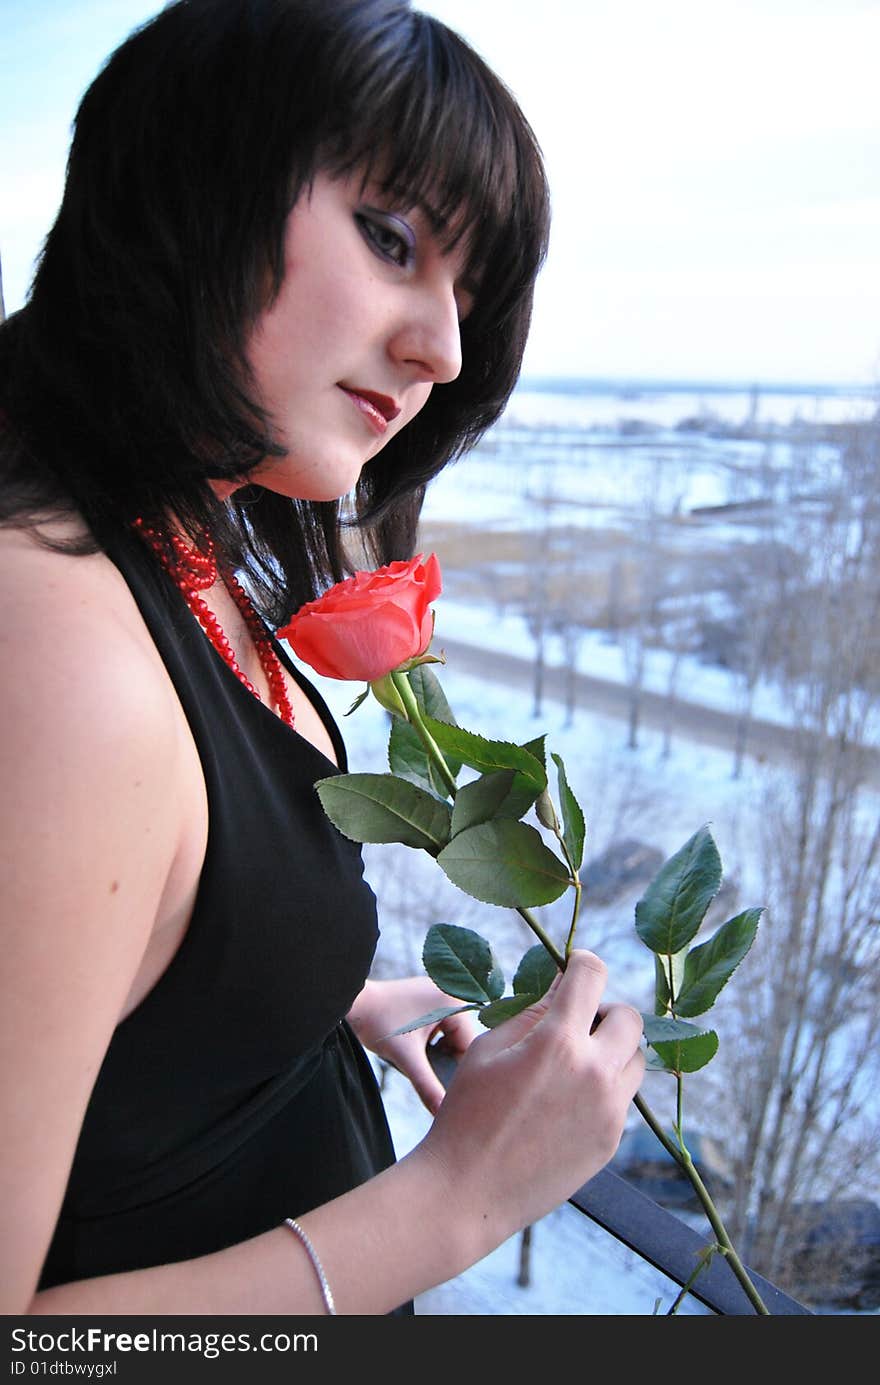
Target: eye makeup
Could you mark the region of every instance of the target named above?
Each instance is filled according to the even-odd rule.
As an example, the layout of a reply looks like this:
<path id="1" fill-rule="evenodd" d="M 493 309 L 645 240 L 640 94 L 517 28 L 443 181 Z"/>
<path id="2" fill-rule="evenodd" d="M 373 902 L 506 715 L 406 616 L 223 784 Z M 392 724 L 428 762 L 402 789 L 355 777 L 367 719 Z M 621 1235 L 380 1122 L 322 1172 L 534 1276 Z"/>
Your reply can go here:
<path id="1" fill-rule="evenodd" d="M 381 258 L 391 262 L 404 269 L 409 269 L 414 265 L 416 256 L 416 234 L 408 222 L 394 213 L 385 212 L 370 206 L 359 208 L 355 214 L 355 220 L 362 235 L 370 247 Z"/>

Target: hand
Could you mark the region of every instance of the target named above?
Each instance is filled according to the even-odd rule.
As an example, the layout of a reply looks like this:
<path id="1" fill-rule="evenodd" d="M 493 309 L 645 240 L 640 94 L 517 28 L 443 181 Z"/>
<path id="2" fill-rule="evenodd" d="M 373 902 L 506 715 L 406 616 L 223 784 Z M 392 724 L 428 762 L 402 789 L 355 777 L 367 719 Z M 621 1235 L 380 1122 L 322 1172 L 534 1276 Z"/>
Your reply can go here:
<path id="1" fill-rule="evenodd" d="M 463 1003 L 444 993 L 426 976 L 392 980 L 368 981 L 352 1007 L 348 1019 L 358 1037 L 365 1046 L 408 1077 L 424 1105 L 435 1116 L 446 1093 L 429 1062 L 426 1047 L 436 1039 L 444 1051 L 457 1058 L 463 1055 L 477 1034 L 478 1026 L 471 1012 L 449 1016 L 445 1020 L 399 1035 L 393 1035 L 394 1030 L 424 1014 L 442 1007 Z"/>
<path id="2" fill-rule="evenodd" d="M 477 1039 L 458 1068 L 448 1094 L 420 1149 L 431 1158 L 447 1187 L 451 1204 L 461 1203 L 462 1220 L 479 1230 L 479 1255 L 561 1204 L 611 1159 L 617 1148 L 631 1101 L 644 1073 L 641 1015 L 626 1004 L 600 1005 L 607 972 L 604 963 L 590 952 L 573 951 L 566 969 L 541 1001 Z"/>

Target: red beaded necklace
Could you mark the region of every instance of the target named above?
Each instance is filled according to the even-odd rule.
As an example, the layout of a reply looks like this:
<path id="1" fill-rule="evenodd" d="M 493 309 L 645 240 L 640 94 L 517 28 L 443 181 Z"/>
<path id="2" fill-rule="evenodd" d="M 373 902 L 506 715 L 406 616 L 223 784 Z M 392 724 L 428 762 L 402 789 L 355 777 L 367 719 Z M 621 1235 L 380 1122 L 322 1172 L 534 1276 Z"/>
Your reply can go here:
<path id="1" fill-rule="evenodd" d="M 133 526 L 156 555 L 181 592 L 188 607 L 199 622 L 211 643 L 235 675 L 258 700 L 262 700 L 258 691 L 240 668 L 232 648 L 219 621 L 200 594 L 213 586 L 220 574 L 213 541 L 208 535 L 197 545 L 190 547 L 177 534 L 163 535 L 137 519 Z M 221 578 L 243 617 L 254 644 L 274 702 L 281 720 L 288 726 L 294 727 L 294 716 L 282 667 L 268 634 L 242 585 L 231 571 L 225 569 Z M 168 551 L 169 541 L 173 552 L 173 558 Z"/>

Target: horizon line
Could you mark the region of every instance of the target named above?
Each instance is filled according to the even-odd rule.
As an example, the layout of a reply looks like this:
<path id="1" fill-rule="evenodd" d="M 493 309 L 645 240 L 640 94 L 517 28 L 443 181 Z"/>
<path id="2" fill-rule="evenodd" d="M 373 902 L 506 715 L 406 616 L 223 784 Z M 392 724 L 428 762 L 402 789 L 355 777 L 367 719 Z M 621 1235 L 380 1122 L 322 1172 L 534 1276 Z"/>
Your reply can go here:
<path id="1" fill-rule="evenodd" d="M 758 379 L 732 376 L 724 378 L 697 379 L 689 376 L 656 377 L 635 375 L 584 375 L 530 374 L 519 377 L 518 386 L 540 392 L 570 392 L 638 390 L 645 393 L 654 391 L 687 392 L 742 393 L 758 392 L 792 394 L 854 394 L 865 395 L 880 394 L 880 382 L 860 381 L 794 381 Z"/>

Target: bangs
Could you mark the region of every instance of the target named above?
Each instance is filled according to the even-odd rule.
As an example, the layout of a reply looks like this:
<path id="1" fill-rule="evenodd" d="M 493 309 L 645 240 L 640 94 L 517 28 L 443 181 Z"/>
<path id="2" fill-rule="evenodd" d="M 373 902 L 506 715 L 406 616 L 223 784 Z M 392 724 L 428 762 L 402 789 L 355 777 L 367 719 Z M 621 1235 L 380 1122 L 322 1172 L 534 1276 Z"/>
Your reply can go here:
<path id="1" fill-rule="evenodd" d="M 533 281 L 546 253 L 549 197 L 538 143 L 509 91 L 466 43 L 437 20 L 409 11 L 403 20 L 410 28 L 403 43 L 399 34 L 375 60 L 355 91 L 346 93 L 344 116 L 335 122 L 325 145 L 325 159 L 332 172 L 345 173 L 363 167 L 365 178 L 405 207 L 417 207 L 425 213 L 445 251 L 464 244 L 466 276 L 474 283 L 475 311 L 498 311 L 500 301 Z"/>

